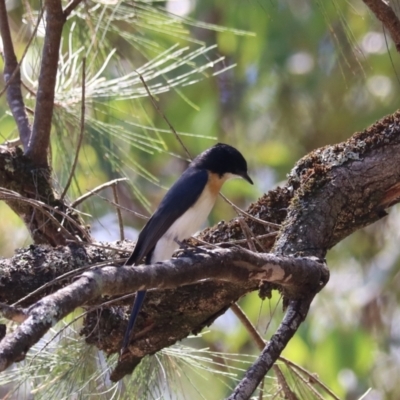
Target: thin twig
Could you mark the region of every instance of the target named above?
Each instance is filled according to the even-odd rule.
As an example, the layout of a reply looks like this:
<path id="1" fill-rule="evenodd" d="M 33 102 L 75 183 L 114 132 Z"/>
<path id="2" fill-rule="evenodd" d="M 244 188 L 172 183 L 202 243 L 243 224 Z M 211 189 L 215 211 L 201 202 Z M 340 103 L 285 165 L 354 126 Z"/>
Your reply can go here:
<path id="1" fill-rule="evenodd" d="M 256 217 L 255 217 L 243 210 L 239 207 L 237 206 L 224 195 L 220 192 L 220 196 L 238 212 L 243 215 L 250 219 L 255 221 L 261 224 L 272 227 L 280 229 L 282 227 L 278 224 L 277 224 L 262 220 Z"/>
<path id="2" fill-rule="evenodd" d="M 236 302 L 231 307 L 231 309 L 253 339 L 259 350 L 263 350 L 266 343 L 260 334 L 244 312 Z M 311 373 L 302 367 L 280 355 L 279 360 L 283 362 L 290 368 L 296 369 L 300 371 L 305 374 L 310 382 L 314 382 L 317 384 L 333 398 L 336 400 L 340 400 L 327 386 Z M 275 373 L 281 372 L 276 371 L 274 366 Z"/>
<path id="3" fill-rule="evenodd" d="M 189 159 L 192 160 L 192 157 L 186 146 L 184 144 L 181 138 L 167 118 L 160 109 L 158 105 L 150 91 L 144 79 L 140 73 L 138 73 L 139 77 L 143 84 L 147 93 L 148 93 L 152 103 L 156 110 L 166 122 L 173 133 L 186 153 Z"/>
<path id="4" fill-rule="evenodd" d="M 323 396 L 320 394 L 312 384 L 314 382 L 313 380 L 311 381 L 302 376 L 298 370 L 293 369 L 292 372 L 296 375 L 298 379 L 300 379 L 303 383 L 313 394 L 318 400 L 324 400 Z"/>
<path id="5" fill-rule="evenodd" d="M 36 96 L 36 92 L 26 84 L 22 81 L 21 83 L 23 87 L 31 96 L 35 98 Z M 27 106 L 25 106 L 25 110 L 31 115 L 34 115 L 34 110 L 31 108 Z"/>
<path id="6" fill-rule="evenodd" d="M 24 197 L 14 192 L 9 191 L 10 193 L 6 192 L 5 194 L 0 194 L 0 199 L 8 201 L 12 200 L 15 201 L 21 201 L 27 203 L 34 208 L 39 210 L 64 232 L 66 236 L 76 240 L 76 239 L 57 219 L 48 211 L 44 207 L 52 209 L 52 211 L 56 211 L 55 209 L 39 201 L 27 198 Z M 66 215 L 58 210 L 57 210 L 61 214 Z M 1 192 L 4 192 L 4 189 L 1 189 Z"/>
<path id="7" fill-rule="evenodd" d="M 279 388 L 272 398 L 271 399 L 271 400 L 275 400 L 282 391 L 282 388 Z"/>
<path id="8" fill-rule="evenodd" d="M 83 57 L 82 62 L 82 72 L 81 95 L 81 111 L 80 130 L 77 147 L 75 153 L 75 157 L 67 182 L 61 195 L 61 200 L 63 200 L 69 188 L 73 178 L 78 161 L 80 151 L 83 139 L 85 126 L 85 92 L 86 70 L 86 57 Z"/>
<path id="9" fill-rule="evenodd" d="M 33 297 L 47 288 L 50 287 L 67 279 L 74 277 L 87 270 L 106 266 L 110 264 L 110 260 L 106 261 L 100 262 L 87 266 L 81 267 L 65 273 L 44 284 L 16 302 L 11 305 L 16 306 L 24 302 Z"/>
<path id="10" fill-rule="evenodd" d="M 242 232 L 243 233 L 245 237 L 250 250 L 254 252 L 257 252 L 257 250 L 254 242 L 251 240 L 253 237 L 252 233 L 242 217 L 239 217 L 239 225 L 241 226 Z"/>
<path id="11" fill-rule="evenodd" d="M 255 252 L 257 252 L 255 245 L 254 241 L 255 242 L 259 245 L 260 249 L 264 252 L 268 252 L 267 251 L 258 239 L 254 236 L 249 227 L 242 216 L 239 219 L 239 223 L 242 229 L 242 231 L 246 238 L 249 249 Z"/>
<path id="12" fill-rule="evenodd" d="M 82 1 L 83 0 L 72 0 L 66 7 L 64 10 L 64 16 L 67 18 L 71 13 Z"/>
<path id="13" fill-rule="evenodd" d="M 264 387 L 265 379 L 263 379 L 259 386 L 259 393 L 258 398 L 259 400 L 263 400 L 264 394 Z"/>
<path id="14" fill-rule="evenodd" d="M 62 333 L 70 326 L 77 321 L 86 315 L 91 311 L 88 310 L 84 312 L 83 312 L 73 319 L 53 335 L 43 346 L 32 358 L 30 361 L 30 366 L 32 363 L 38 355 L 42 353 L 50 344 L 52 342 Z"/>
<path id="15" fill-rule="evenodd" d="M 210 243 L 200 239 L 197 237 L 190 237 L 205 246 L 216 247 L 227 246 L 232 245 L 243 244 L 248 243 L 248 239 L 241 239 L 233 240 L 226 242 L 218 242 L 218 244 L 216 244 Z M 255 241 L 257 237 L 257 239 L 264 239 L 270 237 L 276 236 L 278 234 L 278 230 L 274 232 L 268 233 L 269 234 L 258 235 L 251 237 L 251 241 Z"/>
<path id="16" fill-rule="evenodd" d="M 263 350 L 266 344 L 264 340 L 251 322 L 248 318 L 247 316 L 237 303 L 234 303 L 231 307 L 231 309 L 250 335 L 256 344 L 259 350 Z"/>
<path id="17" fill-rule="evenodd" d="M 4 143 L 4 145 L 5 145 L 9 148 L 13 148 L 18 146 L 23 143 L 22 142 L 20 138 L 17 138 L 15 139 L 6 140 Z"/>
<path id="18" fill-rule="evenodd" d="M 24 6 L 25 15 L 27 16 L 26 19 L 32 23 L 34 22 L 34 18 L 31 5 L 30 5 L 28 0 L 23 0 L 22 2 Z M 43 7 L 41 7 L 41 10 L 43 10 Z"/>
<path id="19" fill-rule="evenodd" d="M 328 387 L 313 374 L 299 365 L 293 362 L 282 356 L 281 357 L 280 355 L 279 360 L 285 363 L 286 365 L 291 367 L 300 371 L 306 375 L 310 381 L 314 382 L 317 384 L 324 390 L 333 398 L 336 400 L 340 400 L 340 398 L 333 393 Z"/>
<path id="20" fill-rule="evenodd" d="M 298 398 L 295 393 L 291 390 L 282 372 L 279 367 L 275 364 L 273 368 L 283 392 L 285 395 L 285 399 L 292 400 L 298 400 Z"/>
<path id="21" fill-rule="evenodd" d="M 67 220 L 81 233 L 82 237 L 89 241 L 91 240 L 88 234 L 84 228 L 66 213 L 58 209 L 38 200 L 28 198 L 21 195 L 15 192 L 4 188 L 0 188 L 0 195 L 2 199 L 7 200 L 21 201 L 25 202 L 29 204 L 34 208 L 39 210 L 50 219 L 63 230 L 66 235 L 76 241 L 76 238 L 54 217 L 47 209 L 54 213 L 60 214 L 63 218 Z"/>
<path id="22" fill-rule="evenodd" d="M 71 203 L 71 207 L 75 208 L 77 206 L 90 197 L 94 195 L 104 189 L 113 185 L 118 182 L 125 181 L 128 179 L 126 178 L 119 178 L 112 180 L 101 185 L 89 191 L 85 194 L 81 196 Z"/>
<path id="23" fill-rule="evenodd" d="M 109 245 L 102 245 L 98 243 L 89 243 L 81 242 L 83 243 L 79 243 L 83 246 L 93 246 L 98 248 L 102 248 L 106 250 L 111 250 L 122 254 L 124 253 L 128 253 L 131 251 L 129 250 L 123 249 L 114 247 Z M 128 259 L 128 257 L 125 258 L 127 259 L 122 258 L 120 259 L 121 263 L 122 263 Z"/>
<path id="24" fill-rule="evenodd" d="M 231 309 L 250 335 L 261 352 L 264 348 L 266 343 L 260 334 L 244 312 L 236 302 L 231 307 Z M 273 368 L 275 374 L 282 388 L 288 399 L 296 400 L 296 397 L 290 396 L 294 394 L 290 389 L 281 371 L 277 365 L 274 365 Z M 262 380 L 260 384 L 260 393 L 263 394 L 263 384 L 264 380 Z"/>
<path id="25" fill-rule="evenodd" d="M 190 239 L 192 239 L 201 244 L 204 246 L 206 246 L 214 248 L 218 248 L 220 244 L 221 243 L 216 244 L 212 243 L 209 243 L 195 236 L 191 236 Z M 229 242 L 224 242 L 227 243 Z"/>
<path id="26" fill-rule="evenodd" d="M 228 400 L 239 399 L 248 399 L 256 389 L 264 377 L 274 364 L 279 357 L 282 351 L 298 329 L 308 312 L 313 296 L 299 300 L 290 300 L 284 317 L 275 333 L 265 347 L 257 359 L 247 371 L 245 375 L 229 397 Z"/>
<path id="27" fill-rule="evenodd" d="M 122 210 L 130 213 L 141 219 L 147 220 L 151 217 L 148 217 L 145 215 L 139 213 L 121 205 L 122 204 L 117 204 L 116 202 L 109 199 L 106 198 L 108 197 L 101 196 L 97 193 L 94 193 L 95 197 L 96 196 L 102 200 L 110 204 L 116 208 L 118 208 Z"/>
<path id="28" fill-rule="evenodd" d="M 137 217 L 141 219 L 148 220 L 150 217 L 144 215 L 128 208 L 120 205 L 109 199 L 96 193 L 93 195 L 95 195 L 104 201 L 107 202 L 117 208 L 127 212 L 131 213 Z"/>
<path id="29" fill-rule="evenodd" d="M 120 240 L 125 240 L 124 232 L 124 228 L 121 210 L 120 209 L 119 207 L 116 207 L 116 210 L 119 224 L 120 234 Z M 117 188 L 117 184 L 113 184 L 115 185 L 112 185 L 113 192 L 115 203 L 119 205 L 119 201 Z"/>
<path id="30" fill-rule="evenodd" d="M 382 29 L 385 41 L 385 43 L 386 51 L 389 57 L 391 64 L 392 69 L 396 77 L 397 83 L 400 84 L 400 78 L 395 64 L 391 53 L 388 41 L 388 36 L 387 38 L 385 26 L 386 25 L 382 24 Z"/>
<path id="31" fill-rule="evenodd" d="M 171 130 L 174 134 L 191 161 L 192 158 L 188 150 L 181 139 L 179 135 L 174 128 L 167 118 L 162 112 L 158 106 L 158 105 L 150 91 L 142 75 L 138 73 L 139 77 L 143 84 L 152 102 L 152 103 L 156 110 L 162 117 L 166 122 Z M 241 209 L 232 202 L 221 193 L 220 192 L 220 196 L 238 212 L 243 215 L 257 222 L 271 227 L 280 228 L 280 225 L 276 224 L 266 221 L 264 221 L 253 216 Z"/>
<path id="32" fill-rule="evenodd" d="M 35 355 L 31 361 L 53 341 L 58 336 L 70 326 L 81 318 L 92 312 L 125 299 L 132 297 L 136 295 L 136 293 L 132 293 L 125 295 L 102 303 L 98 305 L 90 307 L 90 308 L 76 317 L 71 321 L 63 327 L 54 335 L 49 339 L 37 354 L 35 354 Z"/>

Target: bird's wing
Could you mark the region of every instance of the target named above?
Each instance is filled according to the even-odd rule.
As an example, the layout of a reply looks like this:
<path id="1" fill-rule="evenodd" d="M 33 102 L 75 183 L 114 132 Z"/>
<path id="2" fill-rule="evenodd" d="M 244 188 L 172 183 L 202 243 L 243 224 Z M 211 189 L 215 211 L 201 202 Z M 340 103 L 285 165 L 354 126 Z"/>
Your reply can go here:
<path id="1" fill-rule="evenodd" d="M 159 239 L 165 234 L 172 224 L 194 204 L 200 196 L 208 181 L 208 171 L 196 168 L 188 168 L 169 190 L 163 199 L 158 208 L 140 233 L 134 250 L 125 265 L 136 265 L 153 250 Z"/>

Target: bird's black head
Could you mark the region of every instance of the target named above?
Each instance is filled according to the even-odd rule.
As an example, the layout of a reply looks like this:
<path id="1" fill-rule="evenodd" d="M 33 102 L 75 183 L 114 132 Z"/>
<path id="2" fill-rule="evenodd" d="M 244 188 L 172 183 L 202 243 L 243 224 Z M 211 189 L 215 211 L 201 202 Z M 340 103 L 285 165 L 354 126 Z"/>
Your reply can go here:
<path id="1" fill-rule="evenodd" d="M 234 176 L 241 177 L 250 183 L 253 184 L 253 183 L 247 172 L 247 163 L 244 157 L 238 150 L 231 146 L 223 143 L 219 143 L 203 152 L 192 161 L 191 165 L 200 168 L 208 169 L 210 172 L 218 174 L 221 178 L 225 175 L 230 174 Z"/>

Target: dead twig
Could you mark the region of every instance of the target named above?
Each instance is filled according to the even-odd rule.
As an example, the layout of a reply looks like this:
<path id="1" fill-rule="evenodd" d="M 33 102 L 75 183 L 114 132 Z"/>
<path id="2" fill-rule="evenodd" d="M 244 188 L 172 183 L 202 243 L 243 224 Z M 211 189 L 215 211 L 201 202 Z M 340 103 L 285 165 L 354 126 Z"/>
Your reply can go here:
<path id="1" fill-rule="evenodd" d="M 285 395 L 285 399 L 292 400 L 299 400 L 295 393 L 291 390 L 282 372 L 278 366 L 274 364 L 274 368 L 273 368 L 280 386 L 282 390 Z"/>
<path id="2" fill-rule="evenodd" d="M 85 194 L 81 196 L 71 203 L 71 207 L 75 208 L 76 207 L 84 201 L 86 200 L 97 193 L 106 188 L 112 186 L 118 182 L 126 181 L 128 179 L 126 178 L 118 178 L 113 180 L 112 180 L 101 185 L 89 191 Z"/>
<path id="3" fill-rule="evenodd" d="M 65 7 L 64 12 L 64 16 L 67 18 L 72 12 L 82 1 L 83 0 L 73 0 Z"/>
<path id="4" fill-rule="evenodd" d="M 116 210 L 119 224 L 120 234 L 120 240 L 124 240 L 125 239 L 124 232 L 124 228 L 121 210 L 119 207 L 116 207 Z M 115 184 L 113 185 L 112 186 L 115 203 L 119 205 L 119 200 L 118 196 L 117 185 Z"/>
<path id="5" fill-rule="evenodd" d="M 237 206 L 224 195 L 220 192 L 220 196 L 229 204 L 240 214 L 245 216 L 250 219 L 264 225 L 280 229 L 281 225 L 262 220 L 248 213 Z"/>
<path id="6" fill-rule="evenodd" d="M 83 272 L 91 269 L 92 268 L 97 268 L 106 266 L 110 264 L 110 260 L 105 262 L 101 262 L 88 266 L 81 267 L 65 273 L 59 276 L 51 281 L 46 283 L 19 300 L 12 305 L 14 307 L 24 302 L 37 295 L 45 289 L 63 281 L 67 279 L 70 279 L 78 275 Z"/>
<path id="7" fill-rule="evenodd" d="M 250 250 L 257 252 L 257 250 L 255 246 L 255 243 L 257 243 L 263 252 L 267 252 L 267 251 L 261 243 L 253 234 L 251 230 L 245 221 L 243 217 L 239 217 L 239 223 L 246 238 Z"/>
<path id="8" fill-rule="evenodd" d="M 248 318 L 247 316 L 237 303 L 234 303 L 231 307 L 231 309 L 250 335 L 256 344 L 259 350 L 265 349 L 264 348 L 266 343 L 257 330 Z"/>
<path id="9" fill-rule="evenodd" d="M 139 77 L 143 84 L 147 93 L 148 93 L 152 103 L 156 110 L 160 115 L 166 122 L 170 129 L 173 133 L 186 153 L 190 161 L 191 159 L 192 161 L 192 157 L 189 151 L 176 131 L 172 125 L 164 114 L 159 107 L 154 97 L 151 93 L 144 79 L 140 73 L 138 73 Z"/>
<path id="10" fill-rule="evenodd" d="M 118 204 L 111 200 L 96 193 L 95 195 L 104 201 L 114 206 L 114 207 L 130 213 L 141 219 L 148 220 L 149 218 L 149 217 L 139 213 L 126 207 L 124 207 L 119 204 Z"/>
<path id="11" fill-rule="evenodd" d="M 336 400 L 340 400 L 340 398 L 333 393 L 323 382 L 318 379 L 318 377 L 299 365 L 293 362 L 282 356 L 280 356 L 279 360 L 286 364 L 286 365 L 292 369 L 295 369 L 299 371 L 307 376 L 309 382 L 313 382 L 319 386 L 334 399 Z"/>
<path id="12" fill-rule="evenodd" d="M 56 208 L 42 202 L 38 200 L 28 198 L 21 195 L 15 192 L 4 188 L 0 188 L 0 198 L 4 200 L 22 201 L 29 204 L 36 209 L 41 211 L 45 215 L 62 230 L 66 236 L 76 242 L 77 239 L 64 227 L 62 223 L 55 218 L 51 213 L 55 213 L 60 215 L 67 220 L 81 233 L 84 238 L 90 242 L 90 238 L 88 234 L 84 228 L 66 213 Z"/>

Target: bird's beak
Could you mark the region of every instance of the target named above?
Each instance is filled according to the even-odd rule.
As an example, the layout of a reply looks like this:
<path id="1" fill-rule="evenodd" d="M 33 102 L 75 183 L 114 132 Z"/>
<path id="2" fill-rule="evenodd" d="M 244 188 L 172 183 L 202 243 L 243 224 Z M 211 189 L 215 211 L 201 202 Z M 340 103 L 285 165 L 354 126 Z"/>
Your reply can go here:
<path id="1" fill-rule="evenodd" d="M 245 172 L 242 176 L 242 178 L 249 182 L 249 183 L 253 185 L 253 181 L 252 180 L 249 176 L 247 172 Z"/>

